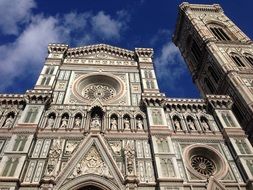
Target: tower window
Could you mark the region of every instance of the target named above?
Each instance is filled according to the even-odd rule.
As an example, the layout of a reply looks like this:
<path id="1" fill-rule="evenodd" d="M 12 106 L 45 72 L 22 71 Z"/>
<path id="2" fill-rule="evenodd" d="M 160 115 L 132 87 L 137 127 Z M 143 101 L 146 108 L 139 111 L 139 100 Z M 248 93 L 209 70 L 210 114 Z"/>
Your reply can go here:
<path id="1" fill-rule="evenodd" d="M 204 81 L 204 82 L 208 88 L 210 92 L 211 93 L 212 93 L 216 90 L 215 89 L 211 82 L 206 78 Z"/>
<path id="2" fill-rule="evenodd" d="M 218 75 L 216 73 L 212 67 L 209 67 L 208 70 L 210 73 L 215 82 L 217 83 L 219 79 Z"/>
<path id="3" fill-rule="evenodd" d="M 231 41 L 231 39 L 226 33 L 223 28 L 219 27 L 210 27 L 210 29 L 214 35 L 219 39 L 217 40 L 224 41 Z"/>
<path id="4" fill-rule="evenodd" d="M 245 65 L 242 61 L 239 56 L 236 55 L 232 55 L 231 57 L 235 63 L 238 67 L 245 67 Z"/>
<path id="5" fill-rule="evenodd" d="M 193 40 L 191 48 L 191 50 L 197 62 L 200 63 L 201 59 L 201 51 L 199 47 L 195 41 L 196 40 Z"/>
<path id="6" fill-rule="evenodd" d="M 245 58 L 249 64 L 253 65 L 253 57 L 249 55 L 246 55 Z"/>

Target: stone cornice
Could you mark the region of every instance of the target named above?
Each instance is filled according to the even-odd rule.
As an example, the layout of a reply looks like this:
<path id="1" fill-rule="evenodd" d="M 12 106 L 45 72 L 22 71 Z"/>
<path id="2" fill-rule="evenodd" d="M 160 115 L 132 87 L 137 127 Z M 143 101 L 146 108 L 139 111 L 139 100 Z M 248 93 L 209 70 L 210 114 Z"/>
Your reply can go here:
<path id="1" fill-rule="evenodd" d="M 202 110 L 202 111 L 206 110 L 206 101 L 203 99 L 190 99 L 172 98 L 166 98 L 165 107 L 169 110 L 180 110 L 180 111 L 189 109 L 192 110 Z"/>
<path id="2" fill-rule="evenodd" d="M 225 110 L 229 109 L 230 110 L 232 108 L 233 102 L 231 98 L 229 97 L 231 96 L 225 95 L 206 95 L 206 101 L 207 99 L 209 109 L 221 109 Z"/>
<path id="3" fill-rule="evenodd" d="M 163 106 L 164 104 L 165 98 L 165 94 L 161 93 L 142 93 L 142 99 L 143 103 L 147 106 Z"/>
<path id="4" fill-rule="evenodd" d="M 0 105 L 23 105 L 21 106 L 25 105 L 25 101 L 24 96 L 23 94 L 0 94 Z"/>
<path id="5" fill-rule="evenodd" d="M 49 44 L 48 47 L 48 52 L 51 53 L 57 53 L 58 54 L 59 53 L 64 54 L 68 48 L 68 45 L 66 44 Z"/>
<path id="6" fill-rule="evenodd" d="M 154 53 L 153 49 L 151 48 L 135 48 L 135 51 L 139 58 L 140 57 L 144 57 L 147 58 L 145 57 L 151 58 L 152 58 L 152 57 Z"/>
<path id="7" fill-rule="evenodd" d="M 25 99 L 27 103 L 34 104 L 47 104 L 51 102 L 52 100 L 52 91 L 48 90 L 27 90 L 25 95 Z"/>
<path id="8" fill-rule="evenodd" d="M 132 51 L 125 49 L 108 45 L 106 44 L 98 44 L 96 45 L 92 45 L 80 47 L 73 48 L 69 48 L 67 52 L 67 58 L 78 57 L 97 53 L 104 52 L 111 55 L 122 58 L 130 60 L 135 60 L 135 56 L 136 58 L 134 51 Z"/>
<path id="9" fill-rule="evenodd" d="M 185 12 L 189 10 L 194 11 L 212 12 L 223 12 L 223 10 L 219 4 L 208 5 L 202 4 L 189 4 L 188 2 L 184 2 L 179 6 L 181 10 L 185 11 Z"/>

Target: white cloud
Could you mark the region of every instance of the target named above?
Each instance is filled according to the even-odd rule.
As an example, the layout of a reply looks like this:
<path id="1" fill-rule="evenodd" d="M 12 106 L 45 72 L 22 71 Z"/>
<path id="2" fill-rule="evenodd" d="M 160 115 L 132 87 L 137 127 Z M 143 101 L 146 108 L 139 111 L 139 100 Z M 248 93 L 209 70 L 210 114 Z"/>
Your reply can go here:
<path id="1" fill-rule="evenodd" d="M 1 61 L 0 66 L 0 74 L 1 78 L 4 82 L 0 82 L 0 90 L 3 91 L 7 87 L 11 85 L 15 82 L 15 77 L 23 77 L 28 74 L 31 75 L 31 79 L 33 79 L 34 70 L 38 70 L 42 64 L 46 54 L 47 50 L 47 44 L 51 42 L 60 42 L 60 32 L 57 26 L 57 21 L 54 17 L 44 18 L 39 16 L 32 19 L 32 22 L 23 32 L 17 39 L 16 41 L 7 45 L 0 46 L 0 57 Z"/>
<path id="2" fill-rule="evenodd" d="M 159 81 L 163 82 L 166 81 L 172 88 L 175 83 L 186 71 L 186 67 L 181 56 L 180 52 L 176 46 L 171 42 L 169 42 L 162 46 L 160 55 L 155 59 L 155 64 L 157 72 L 158 73 L 159 73 L 158 77 Z"/>
<path id="3" fill-rule="evenodd" d="M 86 27 L 87 25 L 88 20 L 91 15 L 89 12 L 81 13 L 72 12 L 65 14 L 63 17 L 63 23 L 65 27 L 71 27 L 71 31 L 72 30 L 82 29 Z"/>
<path id="4" fill-rule="evenodd" d="M 2 82 L 0 82 L 0 91 L 2 91 L 14 84 L 17 78 L 25 78 L 25 75 L 30 75 L 29 78 L 33 81 L 35 81 L 42 66 L 47 53 L 47 45 L 50 43 L 56 43 L 81 44 L 82 45 L 93 42 L 101 38 L 105 38 L 110 40 L 119 39 L 122 29 L 126 22 L 120 22 L 119 20 L 120 15 L 118 15 L 118 19 L 114 19 L 109 15 L 107 15 L 101 11 L 97 14 L 91 14 L 90 12 L 80 13 L 73 12 L 63 15 L 58 15 L 54 17 L 46 17 L 42 15 L 29 15 L 29 22 L 23 27 L 23 31 L 19 35 L 14 42 L 0 46 L 0 74 Z M 14 23 L 18 23 L 17 19 Z M 102 36 L 98 36 L 99 33 Z"/>
<path id="5" fill-rule="evenodd" d="M 19 32 L 19 25 L 28 22 L 31 15 L 31 9 L 37 6 L 36 5 L 34 1 L 35 0 L 1 0 L 0 3 L 0 31 L 4 34 L 12 34 L 17 35 Z"/>
<path id="6" fill-rule="evenodd" d="M 100 34 L 102 38 L 108 39 L 112 38 L 119 39 L 122 26 L 122 23 L 119 21 L 111 18 L 110 15 L 106 15 L 103 11 L 101 11 L 91 19 L 93 29 L 99 36 Z"/>

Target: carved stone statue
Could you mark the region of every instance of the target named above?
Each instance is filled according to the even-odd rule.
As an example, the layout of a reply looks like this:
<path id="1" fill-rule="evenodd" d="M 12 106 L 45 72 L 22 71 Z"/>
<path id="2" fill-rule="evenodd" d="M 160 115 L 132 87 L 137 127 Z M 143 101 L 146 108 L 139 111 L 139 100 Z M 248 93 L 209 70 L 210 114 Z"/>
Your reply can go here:
<path id="1" fill-rule="evenodd" d="M 60 128 L 67 128 L 68 124 L 68 120 L 66 116 L 64 116 L 62 120 L 62 122 Z"/>
<path id="2" fill-rule="evenodd" d="M 210 128 L 207 122 L 207 121 L 204 120 L 201 122 L 203 127 L 205 131 L 210 131 Z"/>
<path id="3" fill-rule="evenodd" d="M 101 127 L 101 121 L 99 116 L 97 115 L 99 114 L 94 114 L 96 115 L 92 118 L 91 123 L 91 128 L 97 128 Z"/>
<path id="4" fill-rule="evenodd" d="M 175 118 L 174 123 L 175 130 L 182 130 L 182 127 L 180 122 L 178 118 Z"/>
<path id="5" fill-rule="evenodd" d="M 130 126 L 130 120 L 127 118 L 125 118 L 123 122 L 124 122 L 124 129 L 126 130 L 130 130 L 131 129 Z"/>
<path id="6" fill-rule="evenodd" d="M 117 130 L 117 120 L 114 118 L 112 118 L 111 123 L 111 130 Z"/>
<path id="7" fill-rule="evenodd" d="M 190 130 L 196 130 L 194 122 L 190 119 L 189 121 L 188 119 L 188 126 Z"/>
<path id="8" fill-rule="evenodd" d="M 54 128 L 53 127 L 55 120 L 52 115 L 51 117 L 50 115 L 50 117 L 47 122 L 46 127 L 50 128 Z"/>
<path id="9" fill-rule="evenodd" d="M 4 123 L 3 128 L 11 128 L 11 127 L 13 123 L 14 119 L 12 115 L 10 115 L 6 120 L 5 125 Z"/>
<path id="10" fill-rule="evenodd" d="M 74 127 L 79 128 L 81 127 L 81 120 L 79 116 L 75 119 L 74 126 Z"/>
<path id="11" fill-rule="evenodd" d="M 137 129 L 143 129 L 143 120 L 142 122 L 141 118 L 138 118 L 136 122 L 137 126 Z"/>

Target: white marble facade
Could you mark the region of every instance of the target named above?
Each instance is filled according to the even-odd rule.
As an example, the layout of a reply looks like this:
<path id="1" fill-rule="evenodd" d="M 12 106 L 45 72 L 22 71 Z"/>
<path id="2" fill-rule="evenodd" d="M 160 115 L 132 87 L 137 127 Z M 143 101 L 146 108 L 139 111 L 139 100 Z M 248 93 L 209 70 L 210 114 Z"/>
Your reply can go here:
<path id="1" fill-rule="evenodd" d="M 217 190 L 229 189 L 236 190 L 252 189 L 251 182 L 253 178 L 253 149 L 232 110 L 233 102 L 228 95 L 206 95 L 204 99 L 189 99 L 169 98 L 159 91 L 153 64 L 153 48 L 137 48 L 133 51 L 102 44 L 72 48 L 64 44 L 48 44 L 49 53 L 43 69 L 34 88 L 23 95 L 9 94 L 0 94 L 0 189 L 9 190 L 21 189 L 30 190 L 61 190 L 71 189 L 76 190 L 90 188 L 105 190 L 111 189 L 116 190 L 198 190 L 202 189 Z M 181 11 L 185 11 L 185 6 L 199 7 L 198 12 L 212 12 L 216 15 L 220 9 L 218 5 L 197 5 L 181 4 Z"/>

